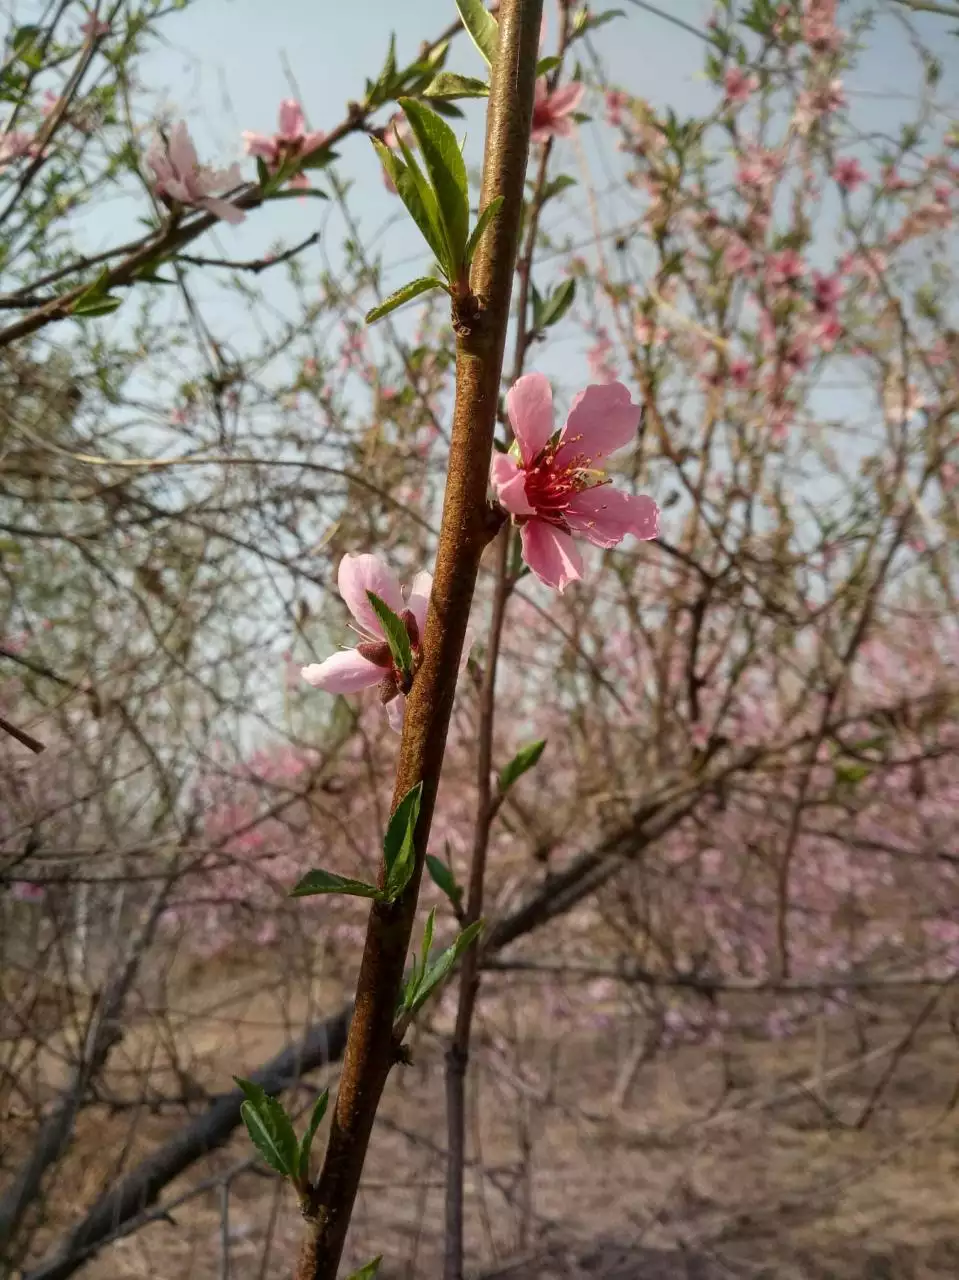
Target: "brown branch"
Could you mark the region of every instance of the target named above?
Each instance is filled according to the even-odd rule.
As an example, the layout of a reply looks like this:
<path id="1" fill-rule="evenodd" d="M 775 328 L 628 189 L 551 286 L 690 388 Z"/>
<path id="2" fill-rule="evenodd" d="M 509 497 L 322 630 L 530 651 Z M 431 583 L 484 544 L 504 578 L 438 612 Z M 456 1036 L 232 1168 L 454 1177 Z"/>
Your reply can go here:
<path id="1" fill-rule="evenodd" d="M 421 812 L 416 831 L 416 869 L 407 890 L 394 905 L 377 904 L 372 908 L 358 981 L 354 1015 L 323 1168 L 311 1196 L 309 1223 L 296 1273 L 298 1280 L 335 1280 L 380 1096 L 399 1049 L 394 1037 L 394 1016 L 414 919 L 420 879 L 444 755 L 459 666 L 480 559 L 491 535 L 486 496 L 528 156 L 542 0 L 505 0 L 500 11 L 499 50 L 491 79 L 480 209 L 502 196 L 503 206 L 484 238 L 469 283 L 479 309 L 467 322 L 461 310 L 457 325 L 456 390 L 448 475 L 436 565 L 423 645 L 423 662 L 408 698 L 393 806 L 417 784 L 423 783 Z"/>

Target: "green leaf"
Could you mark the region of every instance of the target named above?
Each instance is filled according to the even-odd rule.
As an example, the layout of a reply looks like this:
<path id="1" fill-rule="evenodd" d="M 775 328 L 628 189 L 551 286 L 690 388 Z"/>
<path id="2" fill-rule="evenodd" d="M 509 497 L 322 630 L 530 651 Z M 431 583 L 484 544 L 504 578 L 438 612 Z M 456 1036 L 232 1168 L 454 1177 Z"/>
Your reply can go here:
<path id="1" fill-rule="evenodd" d="M 367 597 L 374 612 L 380 622 L 394 662 L 401 674 L 408 677 L 412 672 L 413 659 L 410 640 L 404 623 L 381 598 L 371 591 L 367 591 Z"/>
<path id="2" fill-rule="evenodd" d="M 559 175 L 546 184 L 542 190 L 541 199 L 544 204 L 546 200 L 554 197 L 570 187 L 578 185 L 576 179 L 568 175 Z"/>
<path id="3" fill-rule="evenodd" d="M 306 874 L 290 892 L 290 896 L 295 897 L 313 896 L 327 894 L 341 894 L 376 899 L 382 899 L 382 893 L 376 886 L 348 878 L 323 870 L 315 870 Z"/>
<path id="4" fill-rule="evenodd" d="M 338 158 L 338 153 L 327 147 L 321 146 L 300 159 L 298 167 L 302 170 L 313 170 L 325 168 Z"/>
<path id="5" fill-rule="evenodd" d="M 499 792 L 504 795 L 518 779 L 538 762 L 546 746 L 546 740 L 539 740 L 528 745 L 518 751 L 511 761 L 501 771 L 499 777 Z"/>
<path id="6" fill-rule="evenodd" d="M 455 275 L 462 265 L 469 233 L 469 193 L 467 172 L 460 146 L 452 129 L 437 113 L 422 103 L 406 97 L 397 99 L 410 124 L 419 146 L 436 198 L 451 258 L 451 274 Z"/>
<path id="7" fill-rule="evenodd" d="M 382 1255 L 379 1255 L 373 1259 L 351 1275 L 347 1280 L 374 1280 L 378 1273 L 380 1264 L 382 1260 Z"/>
<path id="8" fill-rule="evenodd" d="M 536 76 L 539 77 L 547 74 L 561 64 L 561 59 L 556 56 L 548 56 L 538 61 L 536 68 Z"/>
<path id="9" fill-rule="evenodd" d="M 869 764 L 857 762 L 843 762 L 834 765 L 834 775 L 837 783 L 853 786 L 857 785 L 870 775 L 872 768 Z"/>
<path id="10" fill-rule="evenodd" d="M 122 299 L 116 296 L 106 295 L 92 297 L 85 301 L 86 294 L 73 305 L 71 315 L 78 317 L 95 317 L 112 313 L 122 305 Z"/>
<path id="11" fill-rule="evenodd" d="M 421 277 L 409 283 L 390 295 L 382 302 L 368 312 L 365 317 L 366 323 L 372 325 L 396 309 L 423 293 L 436 289 L 441 289 L 449 293 L 446 283 L 433 277 Z"/>
<path id="12" fill-rule="evenodd" d="M 497 53 L 498 41 L 498 25 L 494 17 L 490 14 L 481 0 L 456 0 L 456 5 L 465 28 L 487 63 L 491 66 Z"/>
<path id="13" fill-rule="evenodd" d="M 454 907 L 458 908 L 461 901 L 463 892 L 456 880 L 450 867 L 435 855 L 427 855 L 426 864 L 429 875 L 438 888 L 446 895 Z"/>
<path id="14" fill-rule="evenodd" d="M 300 1179 L 306 1181 L 309 1176 L 309 1166 L 311 1149 L 314 1138 L 327 1110 L 329 1099 L 329 1090 L 325 1089 L 317 1098 L 306 1130 L 299 1144 L 298 1153 L 298 1174 Z"/>
<path id="15" fill-rule="evenodd" d="M 489 85 L 482 80 L 449 72 L 443 72 L 436 76 L 423 92 L 424 97 L 438 99 L 478 98 L 489 96 Z"/>
<path id="16" fill-rule="evenodd" d="M 262 190 L 267 191 L 271 185 L 272 176 L 264 160 L 261 156 L 256 156 L 256 164 L 258 183 Z"/>
<path id="17" fill-rule="evenodd" d="M 234 1081 L 247 1097 L 241 1106 L 241 1114 L 253 1144 L 269 1166 L 284 1175 L 296 1177 L 298 1169 L 298 1145 L 291 1122 L 277 1098 L 270 1097 L 259 1084 L 234 1076 Z"/>
<path id="18" fill-rule="evenodd" d="M 319 198 L 325 200 L 329 199 L 328 194 L 319 189 L 310 187 L 306 188 L 285 189 L 268 195 L 264 198 L 264 203 L 280 200 L 286 200 L 308 198 Z"/>
<path id="19" fill-rule="evenodd" d="M 421 945 L 420 970 L 422 974 L 426 973 L 434 933 L 435 915 L 435 907 L 430 910 L 424 930 L 423 940 Z"/>
<path id="20" fill-rule="evenodd" d="M 402 893 L 411 879 L 415 865 L 414 834 L 420 810 L 423 784 L 419 782 L 403 797 L 389 821 L 383 844 L 385 869 L 385 896 L 387 901 L 392 902 Z"/>
<path id="21" fill-rule="evenodd" d="M 447 118 L 454 119 L 464 119 L 464 112 L 454 102 L 448 99 L 432 99 L 432 105 L 434 110 L 441 115 Z"/>
<path id="22" fill-rule="evenodd" d="M 544 329 L 556 324 L 568 311 L 575 297 L 576 283 L 575 279 L 570 278 L 556 288 L 543 305 L 537 327 Z"/>
<path id="23" fill-rule="evenodd" d="M 467 243 L 465 253 L 465 263 L 468 267 L 472 262 L 483 234 L 489 224 L 501 208 L 504 198 L 503 196 L 496 196 L 489 203 L 480 215 Z"/>
<path id="24" fill-rule="evenodd" d="M 407 148 L 403 148 L 406 164 L 375 137 L 372 142 L 388 175 L 396 188 L 400 198 L 424 237 L 444 272 L 449 276 L 448 251 L 442 229 L 435 195 L 423 176 Z"/>
<path id="25" fill-rule="evenodd" d="M 443 952 L 430 968 L 421 981 L 410 1006 L 410 1012 L 414 1013 L 420 1009 L 429 996 L 448 975 L 459 957 L 481 931 L 484 922 L 480 920 L 467 927 L 457 938 L 452 945 Z"/>

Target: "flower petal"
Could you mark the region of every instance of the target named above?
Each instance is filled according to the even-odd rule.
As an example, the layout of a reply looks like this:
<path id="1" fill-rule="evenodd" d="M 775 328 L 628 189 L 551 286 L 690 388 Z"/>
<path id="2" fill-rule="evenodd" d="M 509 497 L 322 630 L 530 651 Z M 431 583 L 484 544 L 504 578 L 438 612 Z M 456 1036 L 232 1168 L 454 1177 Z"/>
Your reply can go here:
<path id="1" fill-rule="evenodd" d="M 491 462 L 491 483 L 498 499 L 510 514 L 517 516 L 534 514 L 534 509 L 527 500 L 525 488 L 526 473 L 511 455 L 496 453 Z"/>
<path id="2" fill-rule="evenodd" d="M 383 637 L 382 628 L 368 600 L 367 592 L 372 591 L 397 614 L 401 613 L 404 607 L 400 585 L 394 573 L 378 556 L 371 554 L 346 554 L 341 561 L 338 572 L 338 588 L 343 599 L 361 629 L 369 636 Z"/>
<path id="3" fill-rule="evenodd" d="M 583 98 L 586 87 L 580 82 L 572 82 L 555 90 L 548 98 L 549 109 L 554 116 L 567 116 L 576 110 Z"/>
<path id="4" fill-rule="evenodd" d="M 336 652 L 321 663 L 309 665 L 301 669 L 301 677 L 314 687 L 336 694 L 352 693 L 378 684 L 383 676 L 383 669 L 370 662 L 354 650 Z"/>
<path id="5" fill-rule="evenodd" d="M 422 571 L 415 576 L 409 591 L 407 606 L 415 617 L 421 640 L 425 630 L 426 614 L 433 581 L 432 573 Z"/>
<path id="6" fill-rule="evenodd" d="M 405 694 L 399 693 L 386 704 L 385 708 L 390 728 L 397 733 L 401 733 L 405 711 L 406 699 Z"/>
<path id="7" fill-rule="evenodd" d="M 582 559 L 570 535 L 541 520 L 530 520 L 521 527 L 523 558 L 533 572 L 544 584 L 562 592 L 570 582 L 580 579 L 582 575 Z"/>
<path id="8" fill-rule="evenodd" d="M 654 501 L 646 496 L 628 494 L 616 489 L 611 485 L 605 484 L 586 489 L 575 496 L 564 514 L 572 531 L 595 545 L 608 548 L 617 545 L 630 532 L 640 540 L 651 540 L 659 535 L 659 509 Z"/>
<path id="9" fill-rule="evenodd" d="M 168 148 L 169 159 L 181 178 L 188 182 L 198 166 L 198 160 L 196 151 L 185 122 L 180 121 L 173 126 L 170 132 Z"/>
<path id="10" fill-rule="evenodd" d="M 543 374 L 531 373 L 519 378 L 507 393 L 507 406 L 509 418 L 525 464 L 530 464 L 546 445 L 553 432 L 553 416 L 552 393 L 549 381 Z"/>
<path id="11" fill-rule="evenodd" d="M 634 404 L 627 388 L 619 382 L 590 385 L 575 397 L 561 438 L 561 445 L 557 453 L 557 465 L 561 466 L 571 460 L 566 453 L 586 455 L 594 463 L 626 445 L 635 437 L 641 418 L 641 406 Z"/>
<path id="12" fill-rule="evenodd" d="M 205 197 L 195 202 L 225 222 L 235 225 L 242 223 L 245 219 L 246 215 L 244 211 L 228 201 L 212 197 Z"/>
<path id="13" fill-rule="evenodd" d="M 298 139 L 303 135 L 305 126 L 305 118 L 301 107 L 298 101 L 293 99 L 286 99 L 281 102 L 279 112 L 279 135 L 285 139 L 292 141 Z"/>
<path id="14" fill-rule="evenodd" d="M 270 163 L 276 162 L 278 147 L 272 137 L 251 131 L 243 131 L 242 136 L 246 154 L 259 157 Z"/>

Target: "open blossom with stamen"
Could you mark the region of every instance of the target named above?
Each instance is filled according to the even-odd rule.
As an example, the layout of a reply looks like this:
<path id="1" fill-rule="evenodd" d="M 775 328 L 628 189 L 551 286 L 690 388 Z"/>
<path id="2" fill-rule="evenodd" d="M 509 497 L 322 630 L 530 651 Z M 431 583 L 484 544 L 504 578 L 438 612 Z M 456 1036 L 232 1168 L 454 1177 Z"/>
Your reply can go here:
<path id="1" fill-rule="evenodd" d="M 245 219 L 244 211 L 214 194 L 241 185 L 242 179 L 238 166 L 234 164 L 228 170 L 218 171 L 199 164 L 197 154 L 185 123 L 181 121 L 174 125 L 166 144 L 160 137 L 154 141 L 146 155 L 146 161 L 155 174 L 153 188 L 156 195 L 164 200 L 203 208 L 230 223 L 237 224 Z"/>
<path id="2" fill-rule="evenodd" d="M 276 171 L 287 161 L 304 157 L 319 149 L 323 144 L 326 135 L 321 131 L 307 131 L 305 117 L 299 102 L 292 98 L 281 101 L 279 112 L 279 129 L 274 135 L 267 135 L 245 130 L 242 135 L 247 154 L 263 159 L 271 173 Z M 301 172 L 291 179 L 289 185 L 299 189 L 308 188 L 310 184 L 308 177 Z"/>
<path id="3" fill-rule="evenodd" d="M 334 694 L 353 693 L 379 685 L 381 700 L 385 706 L 391 727 L 397 731 L 401 728 L 406 699 L 402 674 L 396 669 L 380 622 L 366 594 L 372 591 L 404 622 L 416 667 L 420 654 L 420 645 L 432 583 L 432 575 L 424 571 L 416 575 L 405 600 L 398 580 L 393 572 L 378 556 L 371 554 L 346 554 L 340 563 L 338 574 L 338 588 L 355 621 L 360 640 L 355 648 L 336 653 L 322 662 L 303 667 L 300 674 L 312 686 Z"/>
<path id="4" fill-rule="evenodd" d="M 541 77 L 536 83 L 532 122 L 531 141 L 535 143 L 544 143 L 553 137 L 568 137 L 572 135 L 574 122 L 571 118 L 582 100 L 585 90 L 581 83 L 574 82 L 550 92 L 546 79 Z"/>
<path id="5" fill-rule="evenodd" d="M 547 377 L 534 373 L 520 378 L 507 394 L 507 407 L 516 441 L 510 453 L 494 455 L 490 477 L 498 499 L 520 528 L 524 561 L 543 583 L 560 591 L 582 576 L 582 559 L 573 538 L 581 538 L 604 549 L 618 545 L 629 532 L 644 541 L 658 537 L 659 508 L 650 497 L 630 495 L 615 488 L 596 464 L 634 439 L 642 413 L 623 384 L 590 385 L 575 398 L 563 430 L 554 433 L 552 394 Z"/>

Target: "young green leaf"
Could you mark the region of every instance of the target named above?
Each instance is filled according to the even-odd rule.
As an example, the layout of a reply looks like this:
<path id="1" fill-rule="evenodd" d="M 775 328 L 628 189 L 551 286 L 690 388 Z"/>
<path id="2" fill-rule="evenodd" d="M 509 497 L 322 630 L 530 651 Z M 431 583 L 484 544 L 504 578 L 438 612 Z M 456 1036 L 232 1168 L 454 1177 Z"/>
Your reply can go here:
<path id="1" fill-rule="evenodd" d="M 321 146 L 299 159 L 299 169 L 304 170 L 312 170 L 325 168 L 338 158 L 338 154 L 326 146 Z"/>
<path id="2" fill-rule="evenodd" d="M 411 1013 L 417 1012 L 423 1005 L 428 997 L 447 976 L 460 956 L 481 931 L 484 922 L 480 920 L 468 926 L 438 958 L 425 974 L 418 987 L 409 1009 Z"/>
<path id="3" fill-rule="evenodd" d="M 561 59 L 556 56 L 549 56 L 539 60 L 536 67 L 536 73 L 537 77 L 546 75 L 560 65 Z"/>
<path id="4" fill-rule="evenodd" d="M 434 78 L 423 92 L 423 96 L 427 98 L 450 100 L 462 98 L 485 97 L 489 95 L 489 84 L 481 80 L 449 72 L 442 72 Z"/>
<path id="5" fill-rule="evenodd" d="M 372 141 L 384 168 L 397 190 L 399 196 L 445 273 L 450 275 L 449 256 L 435 195 L 416 165 L 415 160 L 400 140 L 407 164 L 375 137 Z"/>
<path id="6" fill-rule="evenodd" d="M 436 289 L 441 289 L 449 293 L 447 285 L 442 281 L 433 277 L 421 277 L 409 283 L 390 295 L 381 303 L 369 311 L 365 316 L 366 323 L 372 325 L 396 309 L 423 293 Z"/>
<path id="7" fill-rule="evenodd" d="M 577 185 L 576 179 L 569 175 L 558 175 L 543 187 L 541 195 L 542 204 L 559 194 L 570 187 Z"/>
<path id="8" fill-rule="evenodd" d="M 491 67 L 498 48 L 498 25 L 494 17 L 487 10 L 482 0 L 455 0 L 464 26 L 481 54 Z"/>
<path id="9" fill-rule="evenodd" d="M 568 311 L 575 297 L 576 280 L 571 277 L 553 291 L 542 307 L 537 327 L 541 329 L 547 328 L 557 323 Z"/>
<path id="10" fill-rule="evenodd" d="M 309 1166 L 312 1144 L 318 1129 L 325 1115 L 329 1100 L 329 1090 L 325 1089 L 317 1098 L 306 1130 L 299 1144 L 297 1169 L 299 1178 L 304 1181 L 309 1178 Z"/>
<path id="11" fill-rule="evenodd" d="M 82 297 L 74 304 L 71 312 L 72 316 L 90 318 L 110 314 L 122 305 L 122 298 L 111 295 L 103 295 L 96 297 L 92 297 L 86 300 Z"/>
<path id="12" fill-rule="evenodd" d="M 456 881 L 452 871 L 442 860 L 433 855 L 427 855 L 426 860 L 427 870 L 432 880 L 451 902 L 454 908 L 458 908 L 462 899 L 463 890 Z"/>
<path id="13" fill-rule="evenodd" d="M 296 1177 L 298 1172 L 298 1145 L 292 1125 L 281 1104 L 276 1098 L 270 1097 L 259 1084 L 234 1076 L 234 1081 L 247 1097 L 241 1105 L 240 1111 L 252 1142 L 268 1165 L 285 1176 Z"/>
<path id="14" fill-rule="evenodd" d="M 426 971 L 433 939 L 435 918 L 435 907 L 430 910 L 424 930 L 424 934 L 421 947 L 420 966 L 420 972 L 425 975 Z"/>
<path id="15" fill-rule="evenodd" d="M 369 602 L 381 625 L 395 665 L 404 676 L 411 675 L 413 662 L 411 643 L 404 623 L 381 598 L 371 591 L 366 591 Z"/>
<path id="16" fill-rule="evenodd" d="M 306 874 L 289 893 L 293 897 L 301 897 L 328 894 L 340 894 L 377 899 L 382 898 L 382 893 L 376 886 L 348 878 L 323 870 L 315 870 Z"/>
<path id="17" fill-rule="evenodd" d="M 382 1255 L 379 1255 L 373 1259 L 351 1275 L 347 1280 L 374 1280 L 378 1273 L 380 1264 L 382 1260 Z"/>
<path id="18" fill-rule="evenodd" d="M 387 901 L 392 902 L 403 892 L 412 876 L 415 864 L 414 845 L 414 832 L 420 809 L 423 783 L 419 782 L 403 797 L 390 819 L 384 839 L 385 885 L 385 894 Z"/>
<path id="19" fill-rule="evenodd" d="M 503 202 L 504 196 L 495 196 L 480 215 L 467 243 L 465 253 L 465 266 L 471 265 L 481 239 L 486 229 L 501 207 Z"/>
<path id="20" fill-rule="evenodd" d="M 467 171 L 460 147 L 453 130 L 437 113 L 422 103 L 410 98 L 399 98 L 399 102 L 409 122 L 420 148 L 428 175 L 435 193 L 451 257 L 451 272 L 455 272 L 462 265 L 469 232 L 469 196 Z"/>
<path id="21" fill-rule="evenodd" d="M 514 783 L 526 772 L 536 765 L 542 754 L 546 744 L 546 740 L 539 740 L 528 745 L 518 751 L 511 761 L 501 770 L 498 781 L 500 794 L 505 794 Z"/>

